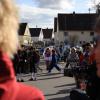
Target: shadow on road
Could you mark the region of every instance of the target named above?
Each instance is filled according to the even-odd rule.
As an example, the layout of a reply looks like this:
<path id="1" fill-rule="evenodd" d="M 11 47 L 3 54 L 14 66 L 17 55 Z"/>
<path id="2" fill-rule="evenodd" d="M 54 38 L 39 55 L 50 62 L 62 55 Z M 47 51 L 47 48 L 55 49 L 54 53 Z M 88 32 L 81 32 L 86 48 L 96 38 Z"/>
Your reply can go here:
<path id="1" fill-rule="evenodd" d="M 68 95 L 72 89 L 75 89 L 73 88 L 69 88 L 71 89 L 67 89 L 59 90 L 58 92 L 54 94 L 47 94 L 45 95 L 46 97 L 51 96 L 55 96 L 55 94 L 57 98 L 52 98 L 47 100 L 70 100 L 69 96 L 61 97 L 58 98 L 57 95 L 59 95 L 63 94 Z"/>
<path id="2" fill-rule="evenodd" d="M 72 84 L 66 84 L 58 86 L 55 86 L 55 88 L 68 86 L 75 86 L 77 84 L 73 83 L 70 83 Z"/>
<path id="3" fill-rule="evenodd" d="M 70 100 L 69 96 L 64 97 L 55 98 L 47 99 L 50 100 Z"/>
<path id="4" fill-rule="evenodd" d="M 61 90 L 54 94 L 47 94 L 44 96 L 52 96 L 62 94 L 66 94 L 67 96 L 68 92 L 69 94 L 72 89 L 64 89 L 62 90 Z"/>
<path id="5" fill-rule="evenodd" d="M 51 74 L 45 73 L 41 73 L 36 75 L 39 77 L 44 76 L 53 76 L 51 75 L 55 76 L 53 75 L 58 75 L 62 73 L 49 73 Z"/>
<path id="6" fill-rule="evenodd" d="M 59 76 L 55 77 L 52 77 L 39 79 L 37 80 L 45 80 L 54 79 L 61 78 L 63 76 Z"/>
<path id="7" fill-rule="evenodd" d="M 57 72 L 59 73 L 49 73 L 51 74 L 45 73 L 37 73 L 38 78 L 39 77 L 44 76 L 49 76 L 60 75 L 62 73 Z M 31 76 L 31 73 L 27 73 L 29 74 L 23 74 L 22 77 L 26 77 Z M 17 75 L 18 77 L 18 74 Z"/>
<path id="8" fill-rule="evenodd" d="M 56 76 L 58 77 L 53 77 L 45 78 L 37 79 L 37 81 L 40 80 L 47 80 L 60 78 L 63 76 Z M 31 80 L 29 80 L 24 80 L 24 82 L 27 82 Z M 33 79 L 32 81 L 34 81 Z"/>

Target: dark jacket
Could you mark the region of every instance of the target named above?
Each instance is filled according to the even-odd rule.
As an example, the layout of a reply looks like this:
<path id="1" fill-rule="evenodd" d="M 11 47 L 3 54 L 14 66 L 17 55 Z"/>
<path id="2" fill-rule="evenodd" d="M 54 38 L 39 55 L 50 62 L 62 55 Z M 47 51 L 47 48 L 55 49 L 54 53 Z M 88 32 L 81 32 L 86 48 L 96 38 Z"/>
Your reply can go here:
<path id="1" fill-rule="evenodd" d="M 87 94 L 82 91 L 83 90 L 78 89 L 74 89 L 76 90 L 72 90 L 70 93 L 70 99 L 73 100 L 90 100 L 88 96 L 86 95 Z"/>

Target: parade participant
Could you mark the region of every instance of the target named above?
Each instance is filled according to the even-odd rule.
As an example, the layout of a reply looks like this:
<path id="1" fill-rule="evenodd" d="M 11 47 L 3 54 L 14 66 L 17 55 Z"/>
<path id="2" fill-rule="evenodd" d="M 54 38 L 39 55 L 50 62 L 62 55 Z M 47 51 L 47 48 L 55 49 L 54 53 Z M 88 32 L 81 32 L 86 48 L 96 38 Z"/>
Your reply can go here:
<path id="1" fill-rule="evenodd" d="M 53 68 L 54 67 L 59 71 L 60 71 L 62 70 L 58 67 L 57 62 L 57 56 L 55 50 L 53 48 L 52 53 L 52 58 L 48 71 L 49 74 Z"/>
<path id="2" fill-rule="evenodd" d="M 31 78 L 28 80 L 32 81 L 37 79 L 37 68 L 36 64 L 38 59 L 37 60 L 37 55 L 35 49 L 36 48 L 31 47 L 30 50 L 30 66 Z"/>
<path id="3" fill-rule="evenodd" d="M 41 69 L 39 65 L 40 63 L 40 55 L 39 50 L 36 50 L 36 58 L 35 65 L 37 69 L 37 72 L 40 71 L 42 72 L 42 67 Z"/>
<path id="4" fill-rule="evenodd" d="M 51 56 L 51 52 L 50 48 L 46 48 L 46 49 L 43 55 L 45 60 L 46 66 L 47 71 L 48 70 L 51 62 L 52 57 Z"/>
<path id="5" fill-rule="evenodd" d="M 23 80 L 22 76 L 24 65 L 24 60 L 23 53 L 23 49 L 22 48 L 19 50 L 18 51 L 19 60 L 17 70 L 18 70 L 17 81 L 20 82 L 24 82 L 24 78 Z"/>
<path id="6" fill-rule="evenodd" d="M 17 34 L 18 26 L 18 21 L 17 12 L 15 7 L 12 1 L 13 0 L 0 0 L 0 100 L 44 100 L 44 97 L 41 91 L 34 87 L 31 87 L 20 83 L 16 81 L 16 79 L 13 68 L 12 60 L 9 58 L 12 58 L 14 53 L 16 53 L 18 46 L 18 38 Z"/>

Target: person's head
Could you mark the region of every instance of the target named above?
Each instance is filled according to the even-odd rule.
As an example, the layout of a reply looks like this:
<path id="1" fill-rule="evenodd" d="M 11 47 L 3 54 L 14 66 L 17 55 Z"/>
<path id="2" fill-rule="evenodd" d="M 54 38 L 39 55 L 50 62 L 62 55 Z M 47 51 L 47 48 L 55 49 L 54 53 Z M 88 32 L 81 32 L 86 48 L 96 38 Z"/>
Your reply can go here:
<path id="1" fill-rule="evenodd" d="M 55 54 L 55 50 L 53 48 L 52 50 L 52 54 Z"/>
<path id="2" fill-rule="evenodd" d="M 17 34 L 18 26 L 18 17 L 16 8 L 12 1 L 13 0 L 0 0 L 0 51 L 1 51 L 8 54 L 10 56 L 15 53 L 18 47 L 18 38 Z"/>
<path id="3" fill-rule="evenodd" d="M 94 29 L 97 34 L 97 42 L 95 50 L 95 56 L 97 68 L 97 74 L 100 78 L 100 16 L 99 16 L 96 22 Z"/>
<path id="4" fill-rule="evenodd" d="M 75 53 L 76 52 L 76 48 L 74 47 L 71 48 L 71 53 Z"/>
<path id="5" fill-rule="evenodd" d="M 50 48 L 46 48 L 45 53 L 50 53 Z"/>

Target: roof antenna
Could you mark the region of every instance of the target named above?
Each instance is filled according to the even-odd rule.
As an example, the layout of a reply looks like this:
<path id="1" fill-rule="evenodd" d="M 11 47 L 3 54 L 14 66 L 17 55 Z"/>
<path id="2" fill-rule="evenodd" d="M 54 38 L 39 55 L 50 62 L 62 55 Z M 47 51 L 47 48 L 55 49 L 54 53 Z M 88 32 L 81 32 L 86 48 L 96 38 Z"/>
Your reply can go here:
<path id="1" fill-rule="evenodd" d="M 89 8 L 88 10 L 90 15 L 90 13 L 91 9 Z"/>

